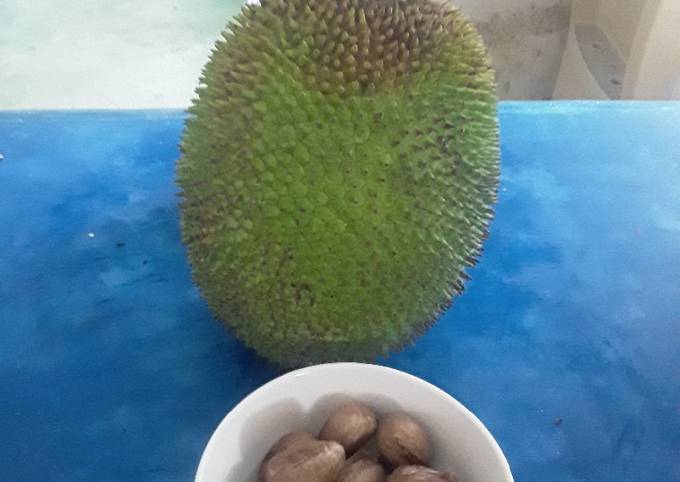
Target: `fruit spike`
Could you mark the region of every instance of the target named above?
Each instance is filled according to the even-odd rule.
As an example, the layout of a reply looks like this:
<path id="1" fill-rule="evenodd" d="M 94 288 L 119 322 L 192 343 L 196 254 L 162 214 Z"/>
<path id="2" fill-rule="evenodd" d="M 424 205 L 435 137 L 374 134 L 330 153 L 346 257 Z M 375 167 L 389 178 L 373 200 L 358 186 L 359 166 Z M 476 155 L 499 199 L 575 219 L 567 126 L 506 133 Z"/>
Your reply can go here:
<path id="1" fill-rule="evenodd" d="M 186 125 L 177 177 L 182 191 L 182 233 L 195 278 L 213 312 L 247 344 L 266 357 L 289 367 L 335 360 L 367 360 L 403 346 L 427 328 L 456 293 L 462 292 L 466 268 L 474 264 L 490 222 L 498 181 L 498 137 L 494 75 L 474 27 L 451 7 L 433 0 L 266 0 L 244 8 L 218 42 L 203 73 Z"/>

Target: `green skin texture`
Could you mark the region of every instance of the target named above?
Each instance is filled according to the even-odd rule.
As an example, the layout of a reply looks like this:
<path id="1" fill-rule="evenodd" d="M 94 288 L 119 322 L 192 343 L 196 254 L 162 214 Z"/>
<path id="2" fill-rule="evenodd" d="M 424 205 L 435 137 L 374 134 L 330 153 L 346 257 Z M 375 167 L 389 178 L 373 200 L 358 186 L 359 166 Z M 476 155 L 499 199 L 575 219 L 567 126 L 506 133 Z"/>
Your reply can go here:
<path id="1" fill-rule="evenodd" d="M 269 359 L 289 367 L 336 360 L 368 360 L 404 345 L 426 329 L 463 285 L 466 267 L 474 264 L 490 221 L 497 188 L 499 165 L 495 88 L 492 71 L 477 32 L 456 12 L 423 0 L 413 2 L 435 22 L 424 35 L 432 41 L 409 56 L 376 68 L 375 61 L 385 58 L 385 51 L 373 50 L 362 59 L 375 62 L 356 72 L 352 67 L 362 62 L 361 53 L 348 60 L 354 40 L 341 33 L 363 31 L 372 19 L 391 14 L 380 5 L 395 5 L 392 15 L 417 16 L 404 2 L 373 2 L 358 0 L 264 1 L 262 6 L 247 6 L 212 52 L 187 123 L 177 177 L 182 191 L 182 232 L 196 281 L 212 310 L 248 345 Z M 322 63 L 317 34 L 321 31 L 337 41 Z M 379 45 L 384 24 L 365 45 Z M 325 62 L 345 74 L 343 78 L 321 66 Z"/>

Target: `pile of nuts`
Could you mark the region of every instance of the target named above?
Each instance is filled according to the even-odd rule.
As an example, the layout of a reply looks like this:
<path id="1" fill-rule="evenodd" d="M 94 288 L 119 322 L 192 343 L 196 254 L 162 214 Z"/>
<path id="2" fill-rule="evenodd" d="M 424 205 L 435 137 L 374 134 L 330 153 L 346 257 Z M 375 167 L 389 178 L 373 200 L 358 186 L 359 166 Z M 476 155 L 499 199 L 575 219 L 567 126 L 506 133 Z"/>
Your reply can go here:
<path id="1" fill-rule="evenodd" d="M 431 442 L 428 435 L 414 418 L 405 413 L 389 413 L 379 421 L 375 412 L 369 407 L 354 400 L 341 405 L 329 416 L 319 434 L 318 439 L 308 432 L 292 432 L 285 435 L 274 444 L 265 457 L 260 468 L 259 478 L 261 482 L 458 482 L 457 478 L 450 474 L 434 470 L 428 467 L 432 454 Z M 366 448 L 375 434 L 379 455 L 373 455 Z"/>

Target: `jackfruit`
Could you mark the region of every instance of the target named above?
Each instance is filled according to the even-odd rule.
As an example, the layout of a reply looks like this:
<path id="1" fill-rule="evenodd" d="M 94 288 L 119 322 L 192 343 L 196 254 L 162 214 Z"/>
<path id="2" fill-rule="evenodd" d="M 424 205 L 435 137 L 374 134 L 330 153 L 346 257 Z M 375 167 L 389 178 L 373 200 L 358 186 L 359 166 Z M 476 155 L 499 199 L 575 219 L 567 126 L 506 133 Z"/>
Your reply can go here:
<path id="1" fill-rule="evenodd" d="M 245 5 L 218 41 L 205 68 L 186 123 L 178 169 L 181 203 L 182 234 L 196 281 L 214 314 L 228 325 L 239 338 L 267 358 L 288 367 L 337 360 L 369 360 L 403 346 L 425 330 L 463 287 L 467 267 L 475 263 L 492 216 L 499 174 L 499 151 L 494 75 L 478 32 L 453 6 L 432 0 L 262 0 L 259 5 Z"/>

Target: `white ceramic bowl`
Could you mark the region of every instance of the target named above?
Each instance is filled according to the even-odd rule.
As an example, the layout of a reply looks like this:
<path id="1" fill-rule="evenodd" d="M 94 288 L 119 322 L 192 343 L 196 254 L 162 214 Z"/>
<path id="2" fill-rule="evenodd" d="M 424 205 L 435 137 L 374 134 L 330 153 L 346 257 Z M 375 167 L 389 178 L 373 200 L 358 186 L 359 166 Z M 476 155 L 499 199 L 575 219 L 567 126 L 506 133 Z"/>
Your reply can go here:
<path id="1" fill-rule="evenodd" d="M 402 410 L 414 415 L 425 427 L 432 438 L 435 453 L 432 465 L 436 468 L 453 472 L 464 482 L 513 482 L 509 466 L 499 446 L 481 422 L 459 402 L 438 388 L 414 376 L 382 366 L 351 363 L 335 363 L 306 368 L 288 373 L 268 383 L 252 393 L 234 408 L 217 427 L 204 451 L 195 478 L 196 482 L 257 482 L 256 474 L 261 459 L 279 437 L 290 431 L 304 429 L 317 434 L 330 411 L 342 401 L 351 398 L 365 402 L 381 413 Z"/>

